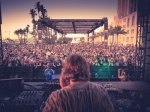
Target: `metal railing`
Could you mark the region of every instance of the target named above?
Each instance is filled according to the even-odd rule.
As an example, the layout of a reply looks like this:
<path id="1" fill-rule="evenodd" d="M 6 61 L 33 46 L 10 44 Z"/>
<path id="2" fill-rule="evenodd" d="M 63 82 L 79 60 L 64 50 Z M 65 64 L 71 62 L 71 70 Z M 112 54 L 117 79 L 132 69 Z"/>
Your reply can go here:
<path id="1" fill-rule="evenodd" d="M 20 77 L 18 78 L 23 77 L 23 78 L 28 80 L 37 79 L 45 79 L 44 73 L 45 69 L 44 66 L 40 66 L 36 68 L 32 67 L 4 67 L 0 68 L 0 77 L 1 79 L 13 77 L 15 78 L 16 77 Z M 117 78 L 118 76 L 118 69 L 123 69 L 127 68 L 129 71 L 130 76 L 133 77 L 134 77 L 134 69 L 130 68 L 130 69 L 125 66 L 92 66 L 90 67 L 91 77 L 95 78 L 95 74 L 99 75 L 96 77 L 101 78 Z M 62 67 L 60 66 L 58 67 L 53 67 L 53 71 L 54 70 L 56 75 L 61 73 L 61 69 Z"/>

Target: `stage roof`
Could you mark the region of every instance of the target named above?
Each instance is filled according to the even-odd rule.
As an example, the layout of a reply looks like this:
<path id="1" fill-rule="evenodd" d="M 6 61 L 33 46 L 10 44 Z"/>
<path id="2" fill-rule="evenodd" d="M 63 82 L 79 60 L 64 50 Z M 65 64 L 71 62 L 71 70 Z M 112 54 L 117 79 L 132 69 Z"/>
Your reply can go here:
<path id="1" fill-rule="evenodd" d="M 102 18 L 104 19 L 39 19 L 38 22 L 41 22 L 43 25 L 51 28 L 62 34 L 88 34 L 93 32 L 93 31 L 101 26 L 103 26 L 104 22 L 105 19 L 108 19 L 106 18 Z"/>

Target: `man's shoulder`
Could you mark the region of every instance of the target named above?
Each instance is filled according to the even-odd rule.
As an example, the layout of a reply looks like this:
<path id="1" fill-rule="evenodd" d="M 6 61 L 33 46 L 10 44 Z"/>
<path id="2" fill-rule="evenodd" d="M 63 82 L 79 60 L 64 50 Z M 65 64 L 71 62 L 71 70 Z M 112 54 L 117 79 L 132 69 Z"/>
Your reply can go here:
<path id="1" fill-rule="evenodd" d="M 60 90 L 53 91 L 50 96 L 55 98 L 55 97 L 59 99 L 60 95 L 61 94 L 62 94 L 64 90 L 62 89 L 58 89 Z"/>
<path id="2" fill-rule="evenodd" d="M 88 83 L 91 87 L 95 87 L 99 89 L 103 88 L 102 85 L 97 82 L 90 82 Z"/>

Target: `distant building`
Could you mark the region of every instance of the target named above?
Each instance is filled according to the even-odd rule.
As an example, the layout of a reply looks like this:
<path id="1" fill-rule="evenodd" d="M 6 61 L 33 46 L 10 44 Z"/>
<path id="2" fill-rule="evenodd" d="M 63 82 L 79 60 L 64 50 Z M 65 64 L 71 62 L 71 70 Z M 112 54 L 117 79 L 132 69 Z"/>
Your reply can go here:
<path id="1" fill-rule="evenodd" d="M 135 46 L 136 42 L 137 28 L 137 7 L 138 3 L 137 5 L 138 0 L 118 0 L 117 13 L 117 14 L 118 15 L 114 16 L 114 20 L 111 24 L 111 26 L 114 26 L 112 27 L 119 25 L 117 26 L 122 26 L 122 28 L 128 33 L 125 35 L 119 35 L 118 42 L 124 44 L 124 45 L 129 44 L 134 44 Z"/>

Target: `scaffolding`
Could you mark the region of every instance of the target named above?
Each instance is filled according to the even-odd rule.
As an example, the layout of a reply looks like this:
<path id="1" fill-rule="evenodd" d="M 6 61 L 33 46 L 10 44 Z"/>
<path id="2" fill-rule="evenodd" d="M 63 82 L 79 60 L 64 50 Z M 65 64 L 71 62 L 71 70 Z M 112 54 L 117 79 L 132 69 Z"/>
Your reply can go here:
<path id="1" fill-rule="evenodd" d="M 150 77 L 150 10 L 149 5 L 150 7 L 150 0 L 138 0 L 138 7 L 137 24 L 137 30 L 136 47 L 136 57 L 135 61 L 136 67 L 135 65 L 136 79 L 138 80 L 149 81 Z"/>
<path id="2" fill-rule="evenodd" d="M 1 28 L 1 23 L 0 26 L 0 66 L 3 62 L 3 54 L 2 41 Z"/>
<path id="3" fill-rule="evenodd" d="M 88 42 L 89 40 L 89 34 L 92 33 L 93 35 L 93 46 L 94 44 L 94 31 L 98 28 L 102 26 L 104 26 L 104 36 L 105 44 L 105 48 L 107 48 L 108 42 L 108 19 L 105 17 L 101 19 L 48 19 L 50 18 L 43 19 L 39 19 L 38 22 L 38 34 L 39 44 L 39 48 L 42 48 L 42 36 L 43 30 L 42 32 L 43 27 L 47 27 L 53 29 L 55 32 L 55 34 L 59 33 L 62 34 L 62 36 L 68 34 L 87 34 L 88 36 Z"/>
<path id="4" fill-rule="evenodd" d="M 2 22 L 1 11 L 1 0 L 0 3 L 0 66 L 2 62 L 3 64 L 3 50 L 2 43 L 2 39 L 1 26 Z"/>

